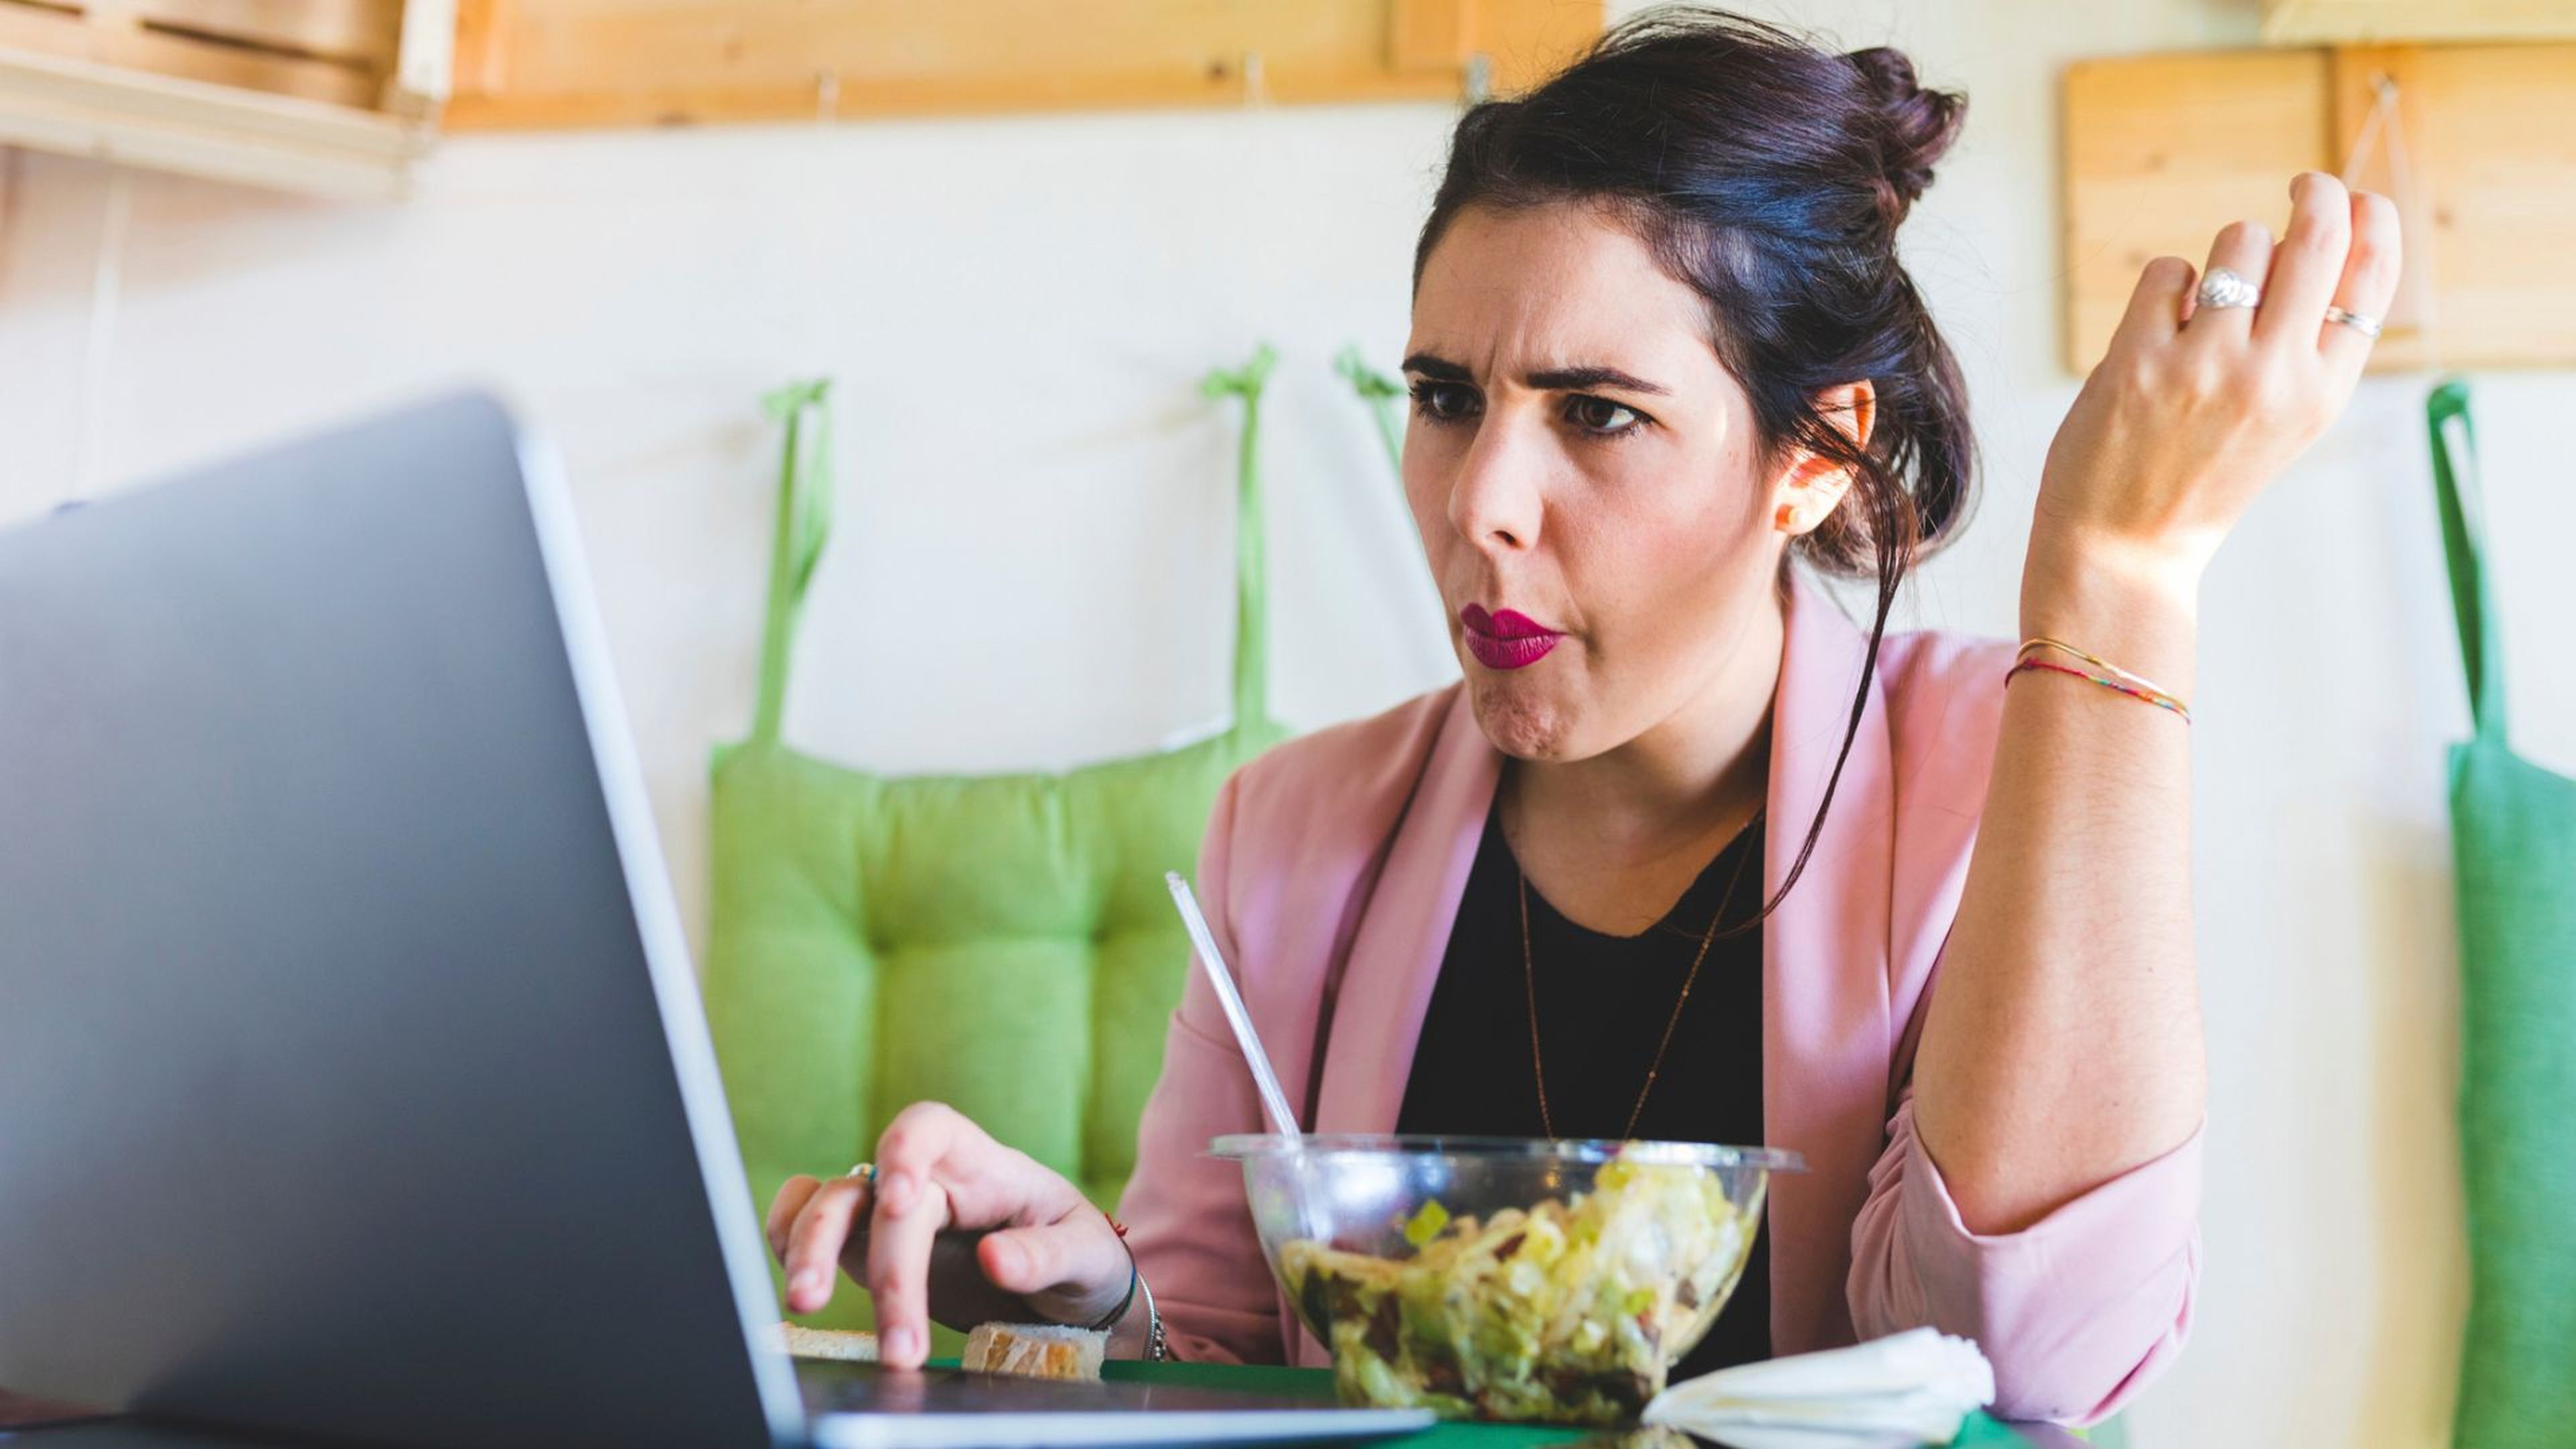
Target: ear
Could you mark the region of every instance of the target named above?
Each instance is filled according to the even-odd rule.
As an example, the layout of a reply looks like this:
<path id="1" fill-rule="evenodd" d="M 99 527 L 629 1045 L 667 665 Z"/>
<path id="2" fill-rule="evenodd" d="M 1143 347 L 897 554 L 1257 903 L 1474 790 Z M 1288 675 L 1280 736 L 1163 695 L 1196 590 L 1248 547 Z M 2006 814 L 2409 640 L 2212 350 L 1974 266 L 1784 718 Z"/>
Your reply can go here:
<path id="1" fill-rule="evenodd" d="M 1854 481 L 1849 469 L 1830 458 L 1800 449 L 1776 483 L 1773 513 L 1776 530 L 1791 537 L 1803 536 L 1821 525 L 1838 506 Z M 1857 445 L 1866 445 L 1874 423 L 1874 387 L 1867 379 L 1823 389 L 1816 396 L 1819 412 Z"/>

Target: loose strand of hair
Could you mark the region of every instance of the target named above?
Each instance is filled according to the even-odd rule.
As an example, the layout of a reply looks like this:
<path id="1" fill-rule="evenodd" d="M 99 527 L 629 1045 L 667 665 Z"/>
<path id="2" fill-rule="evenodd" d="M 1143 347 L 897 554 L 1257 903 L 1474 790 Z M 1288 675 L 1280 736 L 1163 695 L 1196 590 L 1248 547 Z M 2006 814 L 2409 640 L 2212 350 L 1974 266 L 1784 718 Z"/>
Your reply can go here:
<path id="1" fill-rule="evenodd" d="M 1779 908 L 1796 884 L 1815 849 L 1875 689 L 1875 674 L 1889 618 L 1913 550 L 1909 526 L 1910 500 L 1875 459 L 1856 464 L 1871 476 L 1866 492 L 1873 503 L 1874 520 L 1871 528 L 1876 566 L 1876 604 L 1859 681 L 1833 768 L 1800 848 L 1778 888 L 1754 917 L 1718 933 L 1721 940 L 1757 928 Z"/>

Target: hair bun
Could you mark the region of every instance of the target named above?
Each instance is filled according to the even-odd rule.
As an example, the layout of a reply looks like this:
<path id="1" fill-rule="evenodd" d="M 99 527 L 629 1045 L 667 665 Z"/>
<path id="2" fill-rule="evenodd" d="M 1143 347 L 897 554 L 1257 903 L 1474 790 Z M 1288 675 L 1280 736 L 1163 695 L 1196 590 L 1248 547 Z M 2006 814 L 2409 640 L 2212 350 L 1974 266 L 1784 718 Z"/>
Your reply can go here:
<path id="1" fill-rule="evenodd" d="M 1952 146 L 1964 121 L 1966 98 L 1963 93 L 1922 88 L 1910 58 L 1897 49 L 1881 46 L 1849 52 L 1842 58 L 1860 74 L 1881 120 L 1882 169 L 1889 188 L 1889 221 L 1895 225 L 1933 180 L 1933 168 Z"/>

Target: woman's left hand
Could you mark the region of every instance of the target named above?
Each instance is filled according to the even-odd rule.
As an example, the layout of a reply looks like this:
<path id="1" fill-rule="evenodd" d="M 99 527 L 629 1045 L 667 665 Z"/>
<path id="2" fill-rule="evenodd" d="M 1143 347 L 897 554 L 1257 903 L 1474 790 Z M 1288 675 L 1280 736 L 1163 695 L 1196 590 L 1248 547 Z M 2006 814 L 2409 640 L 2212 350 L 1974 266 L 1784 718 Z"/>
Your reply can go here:
<path id="1" fill-rule="evenodd" d="M 2012 1233 L 2191 1139 L 2208 1113 L 2190 903 L 2190 745 L 2185 721 L 2081 682 L 2039 676 L 2009 691 L 1970 866 L 1915 1058 L 1914 1124 L 1971 1232 Z M 2200 573 L 2257 494 L 2334 421 L 2353 394 L 2373 339 L 2325 315 L 2329 304 L 2378 319 L 2396 292 L 2399 220 L 2388 201 L 2311 171 L 2292 180 L 2293 220 L 2277 248 L 2260 225 L 2242 220 L 2220 231 L 2207 259 L 2260 287 L 2259 307 L 2193 307 L 2196 269 L 2173 256 L 2148 263 L 2104 358 L 2086 380 L 2047 455 L 2021 591 L 2021 634 L 2098 654 L 2180 702 L 2193 693 Z"/>
<path id="2" fill-rule="evenodd" d="M 2184 319 L 2199 280 L 2188 261 L 2166 255 L 2147 264 L 2103 359 L 2088 377 L 2048 451 L 2031 539 L 2030 584 L 2044 585 L 2060 571 L 2112 569 L 2188 603 L 2209 558 L 2254 498 L 2343 411 L 2354 390 L 2373 341 L 2358 328 L 2325 318 L 2328 303 L 2371 318 L 2383 317 L 2396 289 L 2400 258 L 2399 221 L 2393 204 L 2373 192 L 2351 192 L 2331 174 L 2311 170 L 2292 179 L 2293 219 L 2277 246 L 2260 223 L 2238 220 L 2217 234 L 2207 264 L 2232 270 L 2261 288 L 2259 307 L 2197 307 Z"/>

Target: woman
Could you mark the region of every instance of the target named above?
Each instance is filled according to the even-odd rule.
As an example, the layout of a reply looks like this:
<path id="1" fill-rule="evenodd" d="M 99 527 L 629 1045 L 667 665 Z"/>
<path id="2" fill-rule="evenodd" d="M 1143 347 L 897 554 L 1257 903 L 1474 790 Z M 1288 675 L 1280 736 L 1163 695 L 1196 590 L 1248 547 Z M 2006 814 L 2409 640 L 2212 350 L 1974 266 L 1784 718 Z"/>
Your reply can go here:
<path id="1" fill-rule="evenodd" d="M 2177 1352 L 2192 1313 L 2205 1075 L 2186 888 L 2187 730 L 2199 574 L 2243 509 L 2344 406 L 2396 279 L 2394 209 L 2319 172 L 2295 177 L 2286 236 L 2240 221 L 2217 234 L 2201 287 L 2184 259 L 2155 259 L 2047 456 L 2022 582 L 2024 646 L 1884 629 L 1897 585 L 1964 517 L 1973 444 L 1955 363 L 1894 254 L 1894 232 L 1960 125 L 1962 98 L 1921 88 L 1893 50 L 1831 55 L 1761 23 L 1704 13 L 1644 17 L 1528 97 L 1465 114 L 1416 254 L 1404 482 L 1466 678 L 1378 717 L 1284 745 L 1228 782 L 1198 869 L 1202 897 L 1289 1091 L 1312 1128 L 1757 1140 L 1802 1151 L 1809 1170 L 1777 1180 L 1756 1265 L 1689 1370 L 1933 1324 L 1983 1343 L 2007 1415 L 2088 1422 L 2111 1412 Z M 822 1307 L 839 1261 L 874 1294 L 888 1362 L 918 1363 L 929 1317 L 1112 1323 L 1115 1351 L 1145 1353 L 1155 1319 L 1179 1358 L 1323 1362 L 1271 1288 L 1233 1165 L 1199 1156 L 1212 1135 L 1261 1127 L 1250 1079 L 1205 983 L 1194 974 L 1173 1019 L 1119 1233 L 1067 1183 L 938 1105 L 908 1108 L 882 1137 L 872 1171 L 787 1183 L 769 1213 L 794 1312 Z M 1861 631 L 1789 567 L 1873 577 L 1877 616 Z"/>

